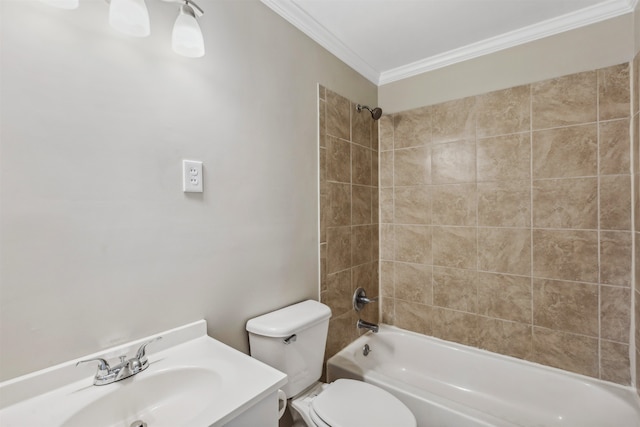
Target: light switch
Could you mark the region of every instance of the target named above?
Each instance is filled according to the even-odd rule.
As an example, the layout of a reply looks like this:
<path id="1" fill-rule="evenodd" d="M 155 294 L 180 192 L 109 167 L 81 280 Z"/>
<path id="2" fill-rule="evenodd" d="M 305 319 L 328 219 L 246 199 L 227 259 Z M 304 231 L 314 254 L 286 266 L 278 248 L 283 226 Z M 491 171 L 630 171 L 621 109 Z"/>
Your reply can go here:
<path id="1" fill-rule="evenodd" d="M 203 192 L 203 178 L 202 174 L 203 170 L 201 161 L 187 160 L 183 160 L 183 192 Z"/>

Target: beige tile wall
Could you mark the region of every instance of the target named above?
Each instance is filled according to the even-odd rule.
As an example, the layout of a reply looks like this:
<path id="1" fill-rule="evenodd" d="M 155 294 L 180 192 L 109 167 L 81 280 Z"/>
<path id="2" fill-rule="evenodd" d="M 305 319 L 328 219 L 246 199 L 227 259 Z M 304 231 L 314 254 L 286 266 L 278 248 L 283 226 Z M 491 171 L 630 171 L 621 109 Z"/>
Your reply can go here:
<path id="1" fill-rule="evenodd" d="M 358 318 L 352 307 L 352 296 L 356 288 L 363 287 L 369 296 L 374 297 L 378 295 L 378 146 L 378 127 L 366 110 L 359 114 L 355 108 L 355 103 L 321 86 L 319 90 L 320 152 L 320 228 L 321 282 L 321 301 L 331 308 L 332 314 L 325 358 L 329 358 L 361 333 L 355 326 Z M 378 322 L 378 307 L 367 307 L 361 313 L 364 320 Z"/>
<path id="2" fill-rule="evenodd" d="M 631 272 L 632 249 L 630 143 L 630 68 L 628 63 L 599 70 L 576 74 L 386 116 L 380 120 L 380 274 L 383 323 L 623 384 L 631 384 L 629 349 L 632 281 Z"/>
<path id="3" fill-rule="evenodd" d="M 634 225 L 635 251 L 634 255 L 635 259 L 635 308 L 635 357 L 636 387 L 640 395 L 640 116 L 639 112 L 640 88 L 640 52 L 635 58 L 632 65 L 633 70 L 631 87 L 633 88 L 633 125 L 632 134 L 634 185 Z"/>

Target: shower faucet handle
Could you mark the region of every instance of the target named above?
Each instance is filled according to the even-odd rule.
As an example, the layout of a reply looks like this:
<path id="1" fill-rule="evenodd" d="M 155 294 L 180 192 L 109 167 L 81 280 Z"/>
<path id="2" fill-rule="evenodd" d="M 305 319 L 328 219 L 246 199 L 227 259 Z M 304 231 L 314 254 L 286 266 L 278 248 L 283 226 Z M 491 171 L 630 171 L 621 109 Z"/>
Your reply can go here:
<path id="1" fill-rule="evenodd" d="M 365 305 L 374 302 L 378 302 L 378 297 L 372 298 L 368 298 L 365 291 L 362 287 L 358 287 L 353 295 L 353 299 L 352 301 L 354 310 L 357 312 L 361 311 Z"/>

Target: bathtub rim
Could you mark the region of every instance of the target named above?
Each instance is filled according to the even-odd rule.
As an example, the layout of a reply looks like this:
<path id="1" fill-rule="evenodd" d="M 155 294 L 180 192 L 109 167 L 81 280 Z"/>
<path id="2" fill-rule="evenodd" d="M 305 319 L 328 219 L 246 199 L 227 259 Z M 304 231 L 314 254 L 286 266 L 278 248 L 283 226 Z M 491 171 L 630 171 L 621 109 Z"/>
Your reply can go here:
<path id="1" fill-rule="evenodd" d="M 632 385 L 627 386 L 550 366 L 478 348 L 411 331 L 387 324 L 381 323 L 379 326 L 379 333 L 393 333 L 402 335 L 406 335 L 432 342 L 439 345 L 460 351 L 484 356 L 499 360 L 512 364 L 523 364 L 537 370 L 541 369 L 552 373 L 564 375 L 584 383 L 584 382 L 605 388 L 617 395 L 617 396 L 626 400 L 630 398 L 629 393 L 633 394 L 633 399 L 636 406 L 640 409 L 640 395 L 638 395 L 637 389 Z M 330 371 L 329 366 L 333 364 L 344 370 L 344 363 L 339 363 L 343 361 L 351 364 L 355 364 L 349 356 L 344 356 L 362 347 L 366 342 L 374 333 L 370 331 L 367 331 L 327 360 L 326 365 L 327 377 Z"/>

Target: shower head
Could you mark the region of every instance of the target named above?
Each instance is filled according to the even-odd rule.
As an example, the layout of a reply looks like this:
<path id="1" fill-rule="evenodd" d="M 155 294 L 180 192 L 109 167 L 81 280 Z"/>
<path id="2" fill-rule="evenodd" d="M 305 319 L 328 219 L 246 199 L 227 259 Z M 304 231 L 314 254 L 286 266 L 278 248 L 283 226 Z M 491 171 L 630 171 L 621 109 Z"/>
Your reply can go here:
<path id="1" fill-rule="evenodd" d="M 368 110 L 371 114 L 373 120 L 378 120 L 382 115 L 382 109 L 378 107 L 371 109 L 370 107 L 358 104 L 356 106 L 356 110 L 361 113 L 362 109 L 364 109 Z"/>

